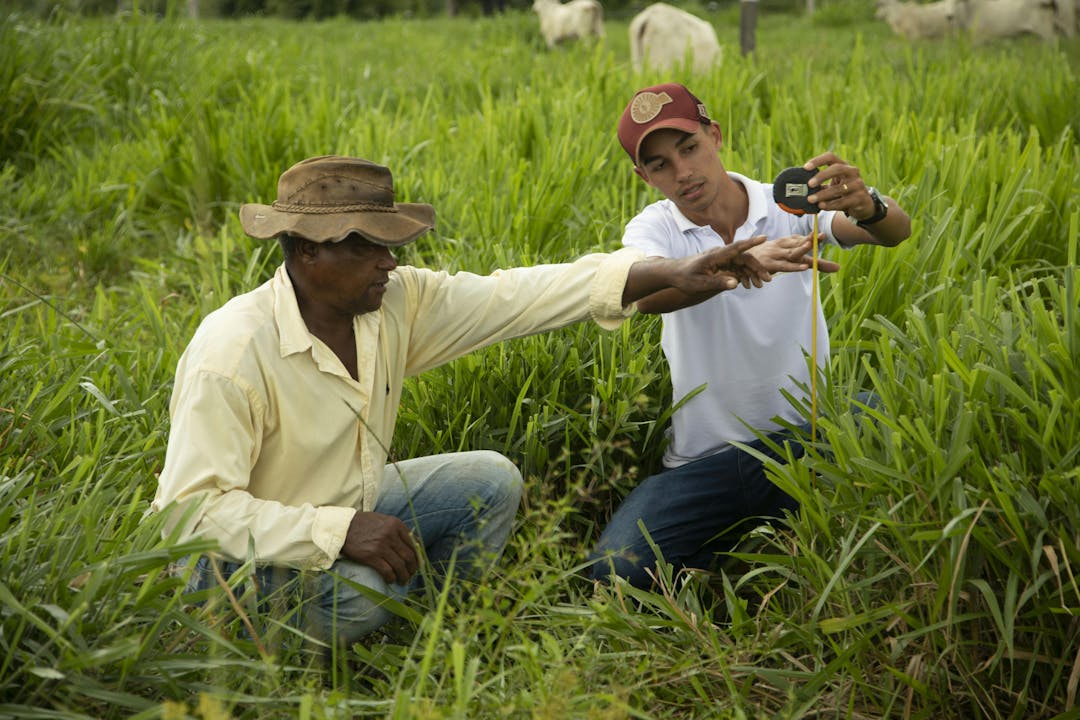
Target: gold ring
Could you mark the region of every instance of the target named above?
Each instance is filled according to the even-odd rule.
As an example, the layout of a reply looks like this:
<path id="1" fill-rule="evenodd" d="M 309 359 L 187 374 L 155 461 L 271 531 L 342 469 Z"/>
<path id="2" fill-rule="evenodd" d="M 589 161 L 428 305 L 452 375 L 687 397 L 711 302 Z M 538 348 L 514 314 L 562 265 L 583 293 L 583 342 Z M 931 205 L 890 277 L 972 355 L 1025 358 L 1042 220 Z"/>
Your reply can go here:
<path id="1" fill-rule="evenodd" d="M 843 183 L 842 186 L 843 191 L 846 193 L 848 192 L 848 185 L 845 183 Z"/>

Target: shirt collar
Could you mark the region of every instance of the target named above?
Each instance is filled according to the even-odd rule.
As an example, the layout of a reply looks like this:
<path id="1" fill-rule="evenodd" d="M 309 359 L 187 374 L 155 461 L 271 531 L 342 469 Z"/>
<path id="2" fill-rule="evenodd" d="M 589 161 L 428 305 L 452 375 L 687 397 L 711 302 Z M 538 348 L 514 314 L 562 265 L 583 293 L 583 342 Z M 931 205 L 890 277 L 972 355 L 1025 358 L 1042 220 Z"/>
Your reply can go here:
<path id="1" fill-rule="evenodd" d="M 767 216 L 767 200 L 763 185 L 735 172 L 727 172 L 728 177 L 743 186 L 747 193 L 748 199 L 748 214 L 744 224 L 755 225 Z M 674 202 L 670 202 L 671 208 L 677 226 L 680 232 L 685 232 L 703 227 L 686 218 Z"/>
<path id="2" fill-rule="evenodd" d="M 309 350 L 312 346 L 311 337 L 300 313 L 293 285 L 283 263 L 277 270 L 271 282 L 274 298 L 274 315 L 280 339 L 280 353 L 282 357 Z"/>

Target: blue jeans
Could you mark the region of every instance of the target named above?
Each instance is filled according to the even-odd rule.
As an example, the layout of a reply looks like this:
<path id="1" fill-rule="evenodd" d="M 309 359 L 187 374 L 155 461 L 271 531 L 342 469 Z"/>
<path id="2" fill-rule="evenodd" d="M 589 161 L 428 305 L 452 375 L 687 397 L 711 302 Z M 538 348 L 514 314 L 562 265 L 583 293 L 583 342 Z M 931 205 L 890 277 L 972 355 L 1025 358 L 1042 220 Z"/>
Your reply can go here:
<path id="1" fill-rule="evenodd" d="M 431 569 L 428 575 L 439 579 L 453 558 L 455 577 L 474 578 L 499 557 L 507 541 L 521 497 L 522 479 L 519 470 L 506 457 L 491 451 L 473 451 L 410 459 L 386 466 L 382 491 L 374 511 L 398 517 L 417 535 Z M 382 603 L 355 589 L 349 582 L 374 590 L 377 595 L 398 601 L 424 585 L 424 574 L 416 574 L 407 585 L 388 584 L 374 569 L 341 558 L 326 571 L 314 573 L 299 608 L 290 608 L 288 621 L 323 641 L 353 642 L 378 628 L 394 616 Z M 296 590 L 299 570 L 261 564 L 252 573 L 263 609 L 272 606 L 272 596 L 288 595 L 289 583 Z M 196 564 L 188 590 L 208 589 L 218 584 L 208 556 L 201 556 Z M 243 563 L 215 559 L 226 579 Z"/>
<path id="2" fill-rule="evenodd" d="M 654 581 L 647 571 L 655 572 L 657 556 L 637 524 L 641 520 L 665 562 L 676 568 L 713 568 L 718 554 L 731 550 L 745 533 L 757 526 L 782 521 L 786 512 L 794 514 L 798 511 L 798 502 L 777 487 L 767 478 L 762 460 L 733 446 L 718 453 L 649 477 L 633 490 L 616 510 L 590 557 L 593 580 L 607 580 L 612 574 L 625 578 L 635 587 L 650 588 Z M 787 430 L 768 435 L 769 441 L 782 448 L 785 441 L 791 441 L 791 456 L 797 460 L 806 453 L 801 441 Z M 877 408 L 881 400 L 871 392 L 859 392 L 849 410 L 860 415 L 863 406 Z M 772 459 L 783 460 L 760 439 L 743 443 Z M 798 430 L 807 438 L 810 433 L 810 423 L 805 423 Z"/>
<path id="3" fill-rule="evenodd" d="M 616 510 L 590 557 L 592 579 L 605 580 L 612 574 L 625 578 L 635 587 L 649 588 L 654 581 L 647 571 L 655 572 L 657 557 L 637 523 L 641 521 L 666 562 L 677 568 L 711 568 L 715 563 L 717 554 L 732 549 L 742 535 L 757 525 L 782 519 L 785 511 L 795 513 L 799 504 L 767 479 L 762 461 L 739 448 L 730 447 L 718 453 L 648 477 L 630 493 Z M 743 444 L 773 458 L 780 459 L 761 439 Z M 785 439 L 791 439 L 791 434 L 783 430 L 768 437 L 782 447 Z M 801 443 L 792 442 L 792 455 L 797 458 L 805 454 Z"/>

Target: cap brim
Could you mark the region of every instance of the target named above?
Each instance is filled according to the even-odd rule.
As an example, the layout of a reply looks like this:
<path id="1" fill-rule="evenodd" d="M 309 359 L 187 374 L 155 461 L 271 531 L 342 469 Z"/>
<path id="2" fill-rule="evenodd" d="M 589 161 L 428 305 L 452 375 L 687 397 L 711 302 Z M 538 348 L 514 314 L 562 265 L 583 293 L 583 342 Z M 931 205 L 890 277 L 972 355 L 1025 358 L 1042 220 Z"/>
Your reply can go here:
<path id="1" fill-rule="evenodd" d="M 685 118 L 670 118 L 672 119 L 662 120 L 651 126 L 639 137 L 635 148 L 634 159 L 635 164 L 640 165 L 640 150 L 645 138 L 655 131 L 661 129 L 675 129 L 689 133 L 695 133 L 701 126 L 701 122 L 697 120 L 693 120 Z"/>
<path id="2" fill-rule="evenodd" d="M 435 227 L 435 211 L 431 205 L 419 203 L 396 203 L 396 212 L 357 212 L 316 214 L 283 212 L 269 205 L 255 204 L 245 204 L 241 206 L 239 214 L 243 229 L 249 236 L 260 239 L 269 239 L 285 233 L 301 236 L 313 242 L 338 242 L 354 232 L 374 243 L 391 247 L 404 245 L 413 241 Z"/>

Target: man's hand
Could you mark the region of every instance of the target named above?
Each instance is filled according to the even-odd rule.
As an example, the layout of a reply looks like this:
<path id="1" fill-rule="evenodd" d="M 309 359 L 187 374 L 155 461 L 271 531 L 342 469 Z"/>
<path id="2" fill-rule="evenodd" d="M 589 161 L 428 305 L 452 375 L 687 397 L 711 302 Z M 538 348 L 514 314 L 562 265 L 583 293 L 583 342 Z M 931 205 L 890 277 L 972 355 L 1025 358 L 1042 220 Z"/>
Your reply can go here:
<path id="1" fill-rule="evenodd" d="M 740 283 L 748 288 L 752 285 L 759 287 L 771 280 L 771 271 L 762 264 L 754 252 L 765 245 L 765 236 L 756 236 L 749 239 L 714 248 L 678 261 L 682 264 L 673 280 L 672 286 L 687 293 L 716 292 L 733 289 Z M 715 287 L 718 282 L 720 287 Z"/>
<path id="2" fill-rule="evenodd" d="M 656 293 L 673 291 L 684 297 L 688 297 L 686 304 L 693 304 L 726 290 L 734 289 L 741 282 L 758 284 L 768 281 L 772 277 L 760 267 L 760 263 L 745 251 L 764 242 L 764 235 L 710 249 L 697 255 L 675 259 L 653 258 L 632 264 L 624 289 L 622 300 L 624 305 L 635 302 Z"/>
<path id="3" fill-rule="evenodd" d="M 875 213 L 876 205 L 858 168 L 830 151 L 809 159 L 803 167 L 807 170 L 819 169 L 817 173 L 808 183 L 811 187 L 811 194 L 806 198 L 810 202 L 815 203 L 823 210 L 831 210 L 843 213 L 834 219 L 832 233 L 835 239 L 844 246 L 869 243 L 890 247 L 896 246 L 911 235 L 911 221 L 906 212 L 890 198 L 882 196 L 889 210 L 885 218 L 871 225 L 856 225 L 852 218 L 867 219 Z"/>
<path id="4" fill-rule="evenodd" d="M 812 252 L 812 235 L 792 235 L 756 246 L 745 253 L 753 257 L 767 273 L 798 272 L 812 268 L 813 263 Z M 830 273 L 838 271 L 840 267 L 837 263 L 818 257 L 818 271 Z M 754 284 L 760 288 L 759 283 Z"/>
<path id="5" fill-rule="evenodd" d="M 415 548 L 415 542 L 409 529 L 399 518 L 375 512 L 357 512 L 350 524 L 341 552 L 348 559 L 375 569 L 386 582 L 405 585 L 418 569 L 419 561 Z"/>
<path id="6" fill-rule="evenodd" d="M 817 204 L 821 209 L 845 212 L 853 212 L 857 210 L 865 210 L 871 215 L 875 205 L 867 190 L 859 169 L 830 151 L 809 160 L 803 165 L 806 170 L 819 170 L 809 183 L 812 194 L 807 197 L 808 202 Z"/>

